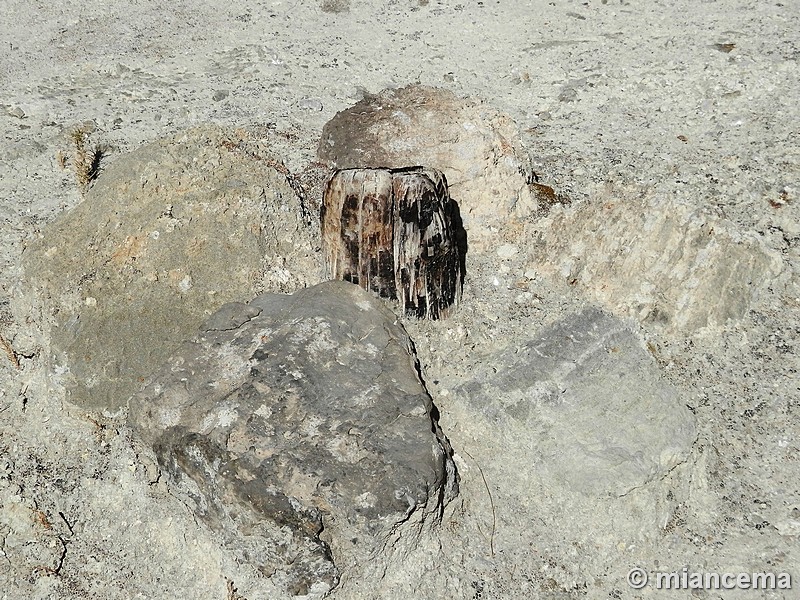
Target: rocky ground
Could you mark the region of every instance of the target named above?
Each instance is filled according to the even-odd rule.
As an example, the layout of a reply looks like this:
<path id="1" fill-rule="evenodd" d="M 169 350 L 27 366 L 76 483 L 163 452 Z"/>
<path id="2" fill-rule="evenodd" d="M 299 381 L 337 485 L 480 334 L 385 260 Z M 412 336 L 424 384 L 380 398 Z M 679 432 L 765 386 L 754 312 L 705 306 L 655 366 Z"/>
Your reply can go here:
<path id="1" fill-rule="evenodd" d="M 156 468 L 127 425 L 125 407 L 104 410 L 71 402 L 51 355 L 51 315 L 31 288 L 21 260 L 54 219 L 112 181 L 102 182 L 133 149 L 191 127 L 212 124 L 245 129 L 314 192 L 323 126 L 339 111 L 386 89 L 421 83 L 468 97 L 514 122 L 538 183 L 553 190 L 511 229 L 488 226 L 468 257 L 463 304 L 450 318 L 435 323 L 404 319 L 460 475 L 460 492 L 443 513 L 440 525 L 402 560 L 366 578 L 346 577 L 331 598 L 540 598 L 755 597 L 756 592 L 631 589 L 625 578 L 633 566 L 655 571 L 787 572 L 799 578 L 800 482 L 798 338 L 800 334 L 800 217 L 797 110 L 800 10 L 790 2 L 490 2 L 330 0 L 307 2 L 175 2 L 167 9 L 136 1 L 45 4 L 8 0 L 0 17 L 3 51 L 0 61 L 0 336 L 0 590 L 3 598 L 280 598 L 258 570 L 224 545 L 151 470 Z M 89 152 L 100 151 L 98 181 L 87 185 L 74 165 L 77 128 Z M 531 369 L 547 389 L 531 388 L 523 359 L 538 349 L 553 360 Z M 797 590 L 774 590 L 757 597 L 793 598 Z M 303 273 L 292 285 L 314 284 L 320 273 Z M 538 399 L 530 411 L 519 396 Z"/>

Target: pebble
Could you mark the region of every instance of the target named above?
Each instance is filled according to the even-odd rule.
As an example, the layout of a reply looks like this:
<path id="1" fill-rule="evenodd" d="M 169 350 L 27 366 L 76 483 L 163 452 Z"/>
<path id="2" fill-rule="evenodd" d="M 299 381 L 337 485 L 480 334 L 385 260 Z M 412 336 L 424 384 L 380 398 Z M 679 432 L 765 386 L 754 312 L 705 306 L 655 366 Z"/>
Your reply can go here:
<path id="1" fill-rule="evenodd" d="M 533 294 L 529 292 L 523 292 L 515 297 L 514 300 L 515 304 L 522 305 L 530 303 L 533 299 Z"/>
<path id="2" fill-rule="evenodd" d="M 518 246 L 511 244 L 504 244 L 497 248 L 496 254 L 502 259 L 509 259 L 514 257 L 519 251 Z"/>
<path id="3" fill-rule="evenodd" d="M 323 110 L 323 105 L 320 99 L 313 98 L 305 98 L 298 101 L 298 106 L 300 109 L 319 112 Z"/>

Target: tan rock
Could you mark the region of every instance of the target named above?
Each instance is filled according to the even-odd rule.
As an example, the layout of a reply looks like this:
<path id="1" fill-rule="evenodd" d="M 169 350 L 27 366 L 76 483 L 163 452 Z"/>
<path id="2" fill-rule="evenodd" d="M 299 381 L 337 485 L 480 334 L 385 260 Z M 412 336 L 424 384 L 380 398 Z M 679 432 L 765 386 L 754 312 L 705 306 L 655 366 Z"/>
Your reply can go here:
<path id="1" fill-rule="evenodd" d="M 369 96 L 350 108 L 339 113 L 325 125 L 318 150 L 319 158 L 337 168 L 376 167 L 397 168 L 420 165 L 437 169 L 445 173 L 453 199 L 458 203 L 467 234 L 470 252 L 479 253 L 492 250 L 499 237 L 512 238 L 520 233 L 522 223 L 536 211 L 536 196 L 529 186 L 532 176 L 528 157 L 519 139 L 517 128 L 511 118 L 475 100 L 463 99 L 446 90 L 416 85 L 411 85 L 397 90 L 386 90 L 375 96 Z"/>

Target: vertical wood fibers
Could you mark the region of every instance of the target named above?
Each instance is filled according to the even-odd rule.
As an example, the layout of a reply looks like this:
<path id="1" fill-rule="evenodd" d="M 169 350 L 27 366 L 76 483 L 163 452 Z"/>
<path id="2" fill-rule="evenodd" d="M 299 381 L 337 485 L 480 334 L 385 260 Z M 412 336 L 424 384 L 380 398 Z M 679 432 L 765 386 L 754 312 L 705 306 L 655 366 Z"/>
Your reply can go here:
<path id="1" fill-rule="evenodd" d="M 350 281 L 388 298 L 397 299 L 406 313 L 434 319 L 443 316 L 460 301 L 464 262 L 457 238 L 456 206 L 449 197 L 445 176 L 435 169 L 413 167 L 404 169 L 351 169 L 336 171 L 325 188 L 321 214 L 323 251 L 327 273 L 330 278 Z"/>

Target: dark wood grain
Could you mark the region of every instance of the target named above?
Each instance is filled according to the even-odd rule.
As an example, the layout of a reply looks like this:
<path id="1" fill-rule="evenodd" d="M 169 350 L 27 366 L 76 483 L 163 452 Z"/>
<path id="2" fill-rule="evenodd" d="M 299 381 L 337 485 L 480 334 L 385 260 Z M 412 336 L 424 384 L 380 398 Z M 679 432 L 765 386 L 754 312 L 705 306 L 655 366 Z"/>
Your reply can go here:
<path id="1" fill-rule="evenodd" d="M 444 175 L 435 169 L 419 167 L 401 169 L 348 169 L 335 172 L 326 186 L 321 211 L 323 253 L 329 278 L 349 281 L 385 297 L 398 300 L 406 313 L 433 319 L 445 316 L 460 301 L 463 277 L 465 244 L 460 243 L 463 233 L 457 207 L 450 197 Z"/>

